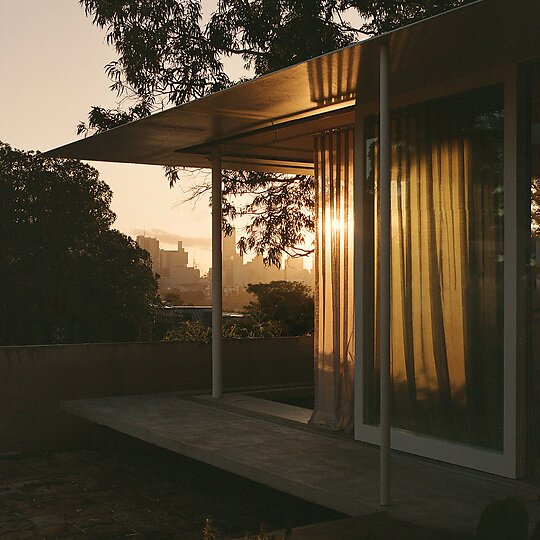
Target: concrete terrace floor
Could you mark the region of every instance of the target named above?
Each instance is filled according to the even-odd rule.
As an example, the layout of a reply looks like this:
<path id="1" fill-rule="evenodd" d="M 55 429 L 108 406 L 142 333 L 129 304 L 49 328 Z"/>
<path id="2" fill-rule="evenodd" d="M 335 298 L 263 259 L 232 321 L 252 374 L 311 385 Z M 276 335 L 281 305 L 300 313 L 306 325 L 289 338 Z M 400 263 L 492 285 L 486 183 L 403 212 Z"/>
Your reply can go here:
<path id="1" fill-rule="evenodd" d="M 351 516 L 363 516 L 382 511 L 378 501 L 378 450 L 345 437 L 314 430 L 305 425 L 310 412 L 303 409 L 239 394 L 227 395 L 218 403 L 205 397 L 191 397 L 174 394 L 102 398 L 64 403 L 65 410 L 102 425 L 293 495 Z M 388 512 L 388 517 L 418 526 L 468 535 L 473 533 L 482 509 L 492 501 L 512 496 L 521 498 L 525 501 L 532 519 L 536 522 L 540 517 L 540 487 L 531 483 L 513 481 L 399 453 L 392 453 L 393 503 Z"/>

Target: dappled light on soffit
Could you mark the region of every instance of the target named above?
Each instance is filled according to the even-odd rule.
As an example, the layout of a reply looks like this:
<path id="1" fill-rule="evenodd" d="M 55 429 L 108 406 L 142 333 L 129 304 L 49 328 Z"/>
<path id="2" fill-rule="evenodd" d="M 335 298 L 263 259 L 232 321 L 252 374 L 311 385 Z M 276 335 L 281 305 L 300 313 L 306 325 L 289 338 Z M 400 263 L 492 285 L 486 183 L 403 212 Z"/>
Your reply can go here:
<path id="1" fill-rule="evenodd" d="M 323 107 L 345 103 L 355 99 L 360 63 L 361 49 L 357 47 L 349 47 L 334 55 L 326 55 L 315 59 L 307 64 L 309 83 L 310 100 L 318 106 Z"/>

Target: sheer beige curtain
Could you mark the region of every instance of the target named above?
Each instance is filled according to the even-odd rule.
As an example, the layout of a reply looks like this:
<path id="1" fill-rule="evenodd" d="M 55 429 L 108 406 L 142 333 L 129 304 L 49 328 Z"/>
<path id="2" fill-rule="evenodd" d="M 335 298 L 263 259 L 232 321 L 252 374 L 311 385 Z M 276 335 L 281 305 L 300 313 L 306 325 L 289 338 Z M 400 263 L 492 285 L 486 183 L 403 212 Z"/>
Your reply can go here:
<path id="1" fill-rule="evenodd" d="M 353 185 L 353 128 L 322 133 L 315 137 L 316 215 L 315 292 L 315 405 L 311 422 L 339 430 L 348 428 L 352 424 L 353 404 L 354 358 L 353 254 L 354 234 Z"/>
<path id="2" fill-rule="evenodd" d="M 416 407 L 422 404 L 428 409 L 437 410 L 451 423 L 454 409 L 462 407 L 465 399 L 467 348 L 467 290 L 469 247 L 468 235 L 470 199 L 470 161 L 468 139 L 451 136 L 433 137 L 433 131 L 428 129 L 428 115 L 413 115 L 396 119 L 392 124 L 394 140 L 407 140 L 408 144 L 394 144 L 392 158 L 394 165 L 391 188 L 393 209 L 392 214 L 392 259 L 391 264 L 392 294 L 391 343 L 394 393 L 396 404 L 396 414 L 418 420 Z"/>
<path id="3" fill-rule="evenodd" d="M 492 110 L 488 108 L 489 102 L 478 98 L 469 102 L 463 99 L 396 114 L 392 121 L 391 223 L 392 227 L 391 290 L 391 352 L 393 393 L 392 424 L 397 427 L 442 438 L 498 448 L 502 445 L 502 374 L 503 296 L 502 118 L 496 99 Z M 368 148 L 375 166 L 371 171 L 375 174 L 374 233 L 377 247 L 377 181 L 375 136 Z M 375 248 L 374 285 L 378 291 L 377 273 L 378 260 Z M 374 336 L 378 336 L 376 315 Z M 375 294 L 375 314 L 379 304 Z"/>

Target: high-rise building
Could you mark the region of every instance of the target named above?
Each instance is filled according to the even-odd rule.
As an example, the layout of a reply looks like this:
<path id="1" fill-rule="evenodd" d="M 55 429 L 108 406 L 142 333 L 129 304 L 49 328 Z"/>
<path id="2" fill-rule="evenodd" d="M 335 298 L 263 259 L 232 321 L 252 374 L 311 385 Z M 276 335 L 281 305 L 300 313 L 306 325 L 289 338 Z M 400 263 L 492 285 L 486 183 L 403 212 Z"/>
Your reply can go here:
<path id="1" fill-rule="evenodd" d="M 136 241 L 139 246 L 149 252 L 151 258 L 152 266 L 152 270 L 155 274 L 160 272 L 160 253 L 159 242 L 156 238 L 147 237 L 144 235 L 139 235 L 136 237 Z"/>
<path id="2" fill-rule="evenodd" d="M 262 255 L 256 255 L 252 260 L 243 266 L 240 278 L 240 282 L 242 285 L 246 285 L 250 283 L 267 283 L 274 281 L 285 280 L 285 275 L 284 270 L 273 265 L 265 266 Z"/>
<path id="3" fill-rule="evenodd" d="M 173 289 L 179 289 L 185 286 L 192 286 L 198 283 L 200 279 L 200 270 L 188 266 L 188 254 L 182 245 L 182 241 L 178 241 L 178 246 L 177 250 L 169 250 L 159 249 L 159 240 L 143 235 L 138 235 L 136 239 L 139 246 L 149 252 L 152 262 L 152 271 L 160 275 L 159 284 L 159 289 L 166 292 Z"/>
<path id="4" fill-rule="evenodd" d="M 227 236 L 222 236 L 222 240 L 223 260 L 233 256 L 237 255 L 236 249 L 236 231 L 233 227 L 232 234 Z"/>
<path id="5" fill-rule="evenodd" d="M 287 257 L 284 262 L 284 272 L 286 281 L 298 281 L 303 282 L 310 286 L 314 286 L 314 274 L 305 268 L 305 257 Z"/>
<path id="6" fill-rule="evenodd" d="M 266 266 L 263 261 L 263 257 L 259 255 L 255 256 L 252 260 L 244 264 L 243 257 L 237 253 L 236 242 L 236 232 L 233 228 L 232 234 L 222 238 L 222 252 L 223 258 L 222 263 L 223 289 L 226 294 L 231 291 L 243 289 L 248 283 L 267 283 L 278 280 L 295 281 L 301 281 L 313 287 L 313 273 L 304 267 L 304 258 L 286 258 L 281 268 L 273 266 Z M 210 269 L 207 277 L 211 277 L 212 269 Z"/>
<path id="7" fill-rule="evenodd" d="M 188 254 L 182 245 L 182 241 L 178 241 L 178 246 L 177 250 L 168 250 L 160 249 L 160 263 L 162 275 L 163 277 L 167 277 L 176 271 L 174 269 L 187 267 L 188 261 Z"/>
<path id="8" fill-rule="evenodd" d="M 200 277 L 200 271 L 192 267 L 188 267 L 188 254 L 182 245 L 182 241 L 178 241 L 178 250 L 160 250 L 160 263 L 161 269 L 160 278 L 160 290 L 168 290 L 174 288 L 178 288 L 182 286 L 196 283 Z"/>
<path id="9" fill-rule="evenodd" d="M 243 266 L 243 257 L 237 253 L 236 242 L 236 232 L 233 228 L 232 235 L 222 237 L 222 255 L 223 287 L 232 287 L 239 283 L 240 274 Z"/>

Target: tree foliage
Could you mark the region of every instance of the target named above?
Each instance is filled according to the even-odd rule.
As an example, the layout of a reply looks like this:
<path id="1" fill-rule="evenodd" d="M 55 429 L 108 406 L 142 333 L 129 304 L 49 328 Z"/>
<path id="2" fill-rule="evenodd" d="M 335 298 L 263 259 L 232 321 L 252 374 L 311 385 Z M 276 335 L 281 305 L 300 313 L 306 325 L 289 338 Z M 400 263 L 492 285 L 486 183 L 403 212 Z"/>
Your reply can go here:
<path id="1" fill-rule="evenodd" d="M 360 30 L 367 35 L 378 35 L 441 13 L 476 0 L 422 0 L 418 1 L 402 0 L 347 0 L 340 5 L 355 9 L 360 14 L 364 21 Z"/>
<path id="2" fill-rule="evenodd" d="M 257 296 L 255 301 L 246 306 L 246 314 L 253 320 L 260 323 L 275 321 L 279 322 L 283 329 L 283 335 L 302 335 L 312 332 L 314 327 L 314 301 L 310 287 L 301 282 L 274 281 L 269 283 L 248 284 L 247 291 Z"/>
<path id="3" fill-rule="evenodd" d="M 223 226 L 225 234 L 232 234 L 234 220 L 240 216 L 249 216 L 250 220 L 237 243 L 241 254 L 250 251 L 262 256 L 267 263 L 279 266 L 284 252 L 290 256 L 300 256 L 309 254 L 312 250 L 303 246 L 308 232 L 314 232 L 314 185 L 312 177 L 298 176 L 283 178 L 287 175 L 272 175 L 272 179 L 263 173 L 251 172 L 241 173 L 226 171 L 224 175 L 225 181 L 223 192 L 222 210 L 224 215 Z M 249 201 L 239 207 L 237 200 L 246 195 L 250 195 Z"/>
<path id="4" fill-rule="evenodd" d="M 111 80 L 111 90 L 115 91 L 120 101 L 117 109 L 108 110 L 97 106 L 92 107 L 87 123 L 81 122 L 78 127 L 78 133 L 99 132 L 147 115 L 169 105 L 178 105 L 234 84 L 226 74 L 221 61 L 224 57 L 239 56 L 255 75 L 261 75 L 350 44 L 366 34 L 375 35 L 467 3 L 473 0 L 420 0 L 415 2 L 391 0 L 220 0 L 216 11 L 205 26 L 201 21 L 201 0 L 78 0 L 95 24 L 106 31 L 107 42 L 116 48 L 119 57 L 104 67 Z M 313 232 L 313 180 L 302 176 L 288 177 L 227 171 L 224 178 L 223 218 L 225 230 L 230 229 L 235 218 L 248 215 L 250 223 L 245 233 L 239 240 L 240 250 L 250 249 L 263 256 L 267 263 L 279 265 L 282 251 L 294 255 L 303 255 L 310 251 L 301 248 L 306 239 L 305 232 Z M 255 202 L 245 204 L 234 198 L 239 192 L 253 194 Z M 179 169 L 168 168 L 167 177 L 172 186 L 179 181 Z M 363 22 L 357 27 L 346 21 L 349 12 L 357 13 Z M 194 190 L 199 194 L 209 188 L 205 185 Z M 268 223 L 275 229 L 271 233 Z"/>
<path id="5" fill-rule="evenodd" d="M 282 336 L 283 329 L 278 321 L 269 321 L 259 322 L 246 319 L 233 322 L 229 322 L 222 325 L 222 335 L 224 339 L 257 339 L 278 337 Z M 206 325 L 201 321 L 180 321 L 176 327 L 167 331 L 164 336 L 164 341 L 176 341 L 189 342 L 210 343 L 212 336 L 212 328 Z"/>
<path id="6" fill-rule="evenodd" d="M 0 142 L 0 236 L 4 242 L 0 254 L 0 303 L 3 307 L 0 317 L 0 345 L 141 340 L 151 338 L 157 283 L 152 271 L 148 254 L 127 237 L 111 227 L 116 217 L 110 208 L 112 193 L 94 168 L 74 160 L 45 159 L 32 152 L 22 152 Z"/>
<path id="7" fill-rule="evenodd" d="M 223 55 L 241 54 L 247 67 L 252 69 L 256 75 L 267 73 L 350 44 L 355 38 L 356 31 L 339 16 L 342 10 L 341 2 L 334 0 L 257 0 L 253 1 L 239 0 L 222 0 L 219 4 L 217 12 L 211 17 L 207 27 L 207 34 L 210 44 Z"/>

